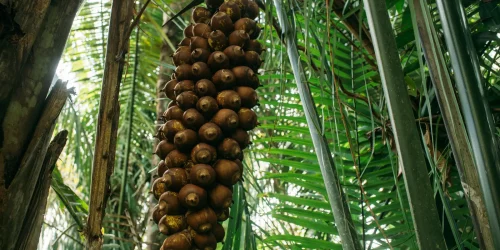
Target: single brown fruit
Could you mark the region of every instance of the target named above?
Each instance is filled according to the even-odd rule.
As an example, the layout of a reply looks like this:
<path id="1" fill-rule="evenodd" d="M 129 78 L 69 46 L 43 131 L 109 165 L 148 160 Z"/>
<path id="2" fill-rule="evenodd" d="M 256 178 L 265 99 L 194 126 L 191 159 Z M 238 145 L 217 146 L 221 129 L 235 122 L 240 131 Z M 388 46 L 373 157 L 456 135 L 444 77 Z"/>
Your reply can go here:
<path id="1" fill-rule="evenodd" d="M 213 233 L 215 237 L 217 242 L 221 242 L 223 241 L 225 236 L 225 232 L 224 227 L 219 223 L 215 223 L 217 224 L 213 227 L 212 232 Z"/>
<path id="2" fill-rule="evenodd" d="M 183 92 L 176 97 L 176 101 L 180 108 L 184 109 L 185 110 L 195 107 L 197 102 L 198 102 L 198 96 L 192 91 L 185 91 L 187 92 Z"/>
<path id="3" fill-rule="evenodd" d="M 175 66 L 179 66 L 183 64 L 189 64 L 192 62 L 191 55 L 191 51 L 179 51 L 175 53 L 174 52 L 173 58 L 174 64 Z"/>
<path id="4" fill-rule="evenodd" d="M 196 81 L 195 89 L 195 93 L 200 97 L 206 96 L 210 96 L 215 97 L 217 92 L 215 85 L 209 80 L 207 79 L 202 79 L 197 82 Z"/>
<path id="5" fill-rule="evenodd" d="M 246 148 L 247 148 L 250 143 L 250 137 L 246 130 L 241 129 L 237 129 L 231 134 L 231 138 L 237 142 L 238 142 L 240 149 L 242 150 Z"/>
<path id="6" fill-rule="evenodd" d="M 157 165 L 157 174 L 158 176 L 162 176 L 164 172 L 168 169 L 164 160 L 161 160 Z M 163 159 L 165 159 L 164 157 Z"/>
<path id="7" fill-rule="evenodd" d="M 218 210 L 213 210 L 215 211 L 217 216 L 217 220 L 220 222 L 222 222 L 228 219 L 230 215 L 230 213 L 229 208 L 226 208 Z"/>
<path id="8" fill-rule="evenodd" d="M 235 140 L 231 138 L 226 138 L 218 145 L 217 152 L 219 158 L 220 158 L 232 160 L 237 159 L 242 159 L 242 152 L 238 142 Z"/>
<path id="9" fill-rule="evenodd" d="M 186 219 L 184 215 L 164 215 L 160 220 L 158 224 L 158 226 L 159 232 L 165 235 L 171 235 L 175 233 L 179 232 L 187 228 L 187 226 Z"/>
<path id="10" fill-rule="evenodd" d="M 182 168 L 169 168 L 163 175 L 162 177 L 165 184 L 167 190 L 176 192 L 180 190 L 182 187 L 188 183 L 188 177 L 186 171 Z"/>
<path id="11" fill-rule="evenodd" d="M 212 16 L 211 21 L 211 26 L 212 30 L 218 30 L 222 31 L 225 35 L 228 35 L 234 30 L 233 23 L 229 15 L 228 15 L 224 12 L 218 12 Z"/>
<path id="12" fill-rule="evenodd" d="M 249 35 L 243 30 L 235 30 L 230 34 L 228 39 L 229 45 L 234 45 L 242 47 L 244 47 L 246 44 L 250 39 Z"/>
<path id="13" fill-rule="evenodd" d="M 159 199 L 162 194 L 167 191 L 166 183 L 165 182 L 162 177 L 158 178 L 153 182 L 153 183 L 151 191 L 156 199 Z"/>
<path id="14" fill-rule="evenodd" d="M 178 200 L 178 194 L 174 192 L 168 191 L 167 191 L 160 196 L 158 206 L 160 210 L 164 211 L 166 215 L 181 215 L 185 213 L 185 208 L 181 206 Z"/>
<path id="15" fill-rule="evenodd" d="M 219 184 L 210 190 L 208 195 L 209 197 L 209 203 L 212 208 L 220 210 L 231 207 L 232 201 L 232 191 L 227 187 L 223 185 Z"/>
<path id="16" fill-rule="evenodd" d="M 163 140 L 158 143 L 156 148 L 155 153 L 159 158 L 164 159 L 165 159 L 166 155 L 172 151 L 173 150 L 175 150 L 175 145 L 171 143 L 166 140 Z"/>
<path id="17" fill-rule="evenodd" d="M 190 233 L 186 230 L 181 232 L 174 234 L 170 236 L 165 239 L 162 245 L 161 250 L 191 250 L 193 246 L 192 245 L 192 237 Z"/>
<path id="18" fill-rule="evenodd" d="M 215 250 L 217 247 L 217 242 L 215 237 L 211 232 L 207 234 L 203 234 L 195 233 L 192 238 L 195 245 L 201 250 Z"/>
<path id="19" fill-rule="evenodd" d="M 217 154 L 216 149 L 208 144 L 204 143 L 199 143 L 192 149 L 191 154 L 191 160 L 196 164 L 209 164 L 213 162 L 217 159 Z"/>
<path id="20" fill-rule="evenodd" d="M 237 66 L 232 69 L 232 71 L 236 79 L 237 84 L 240 86 L 248 86 L 249 84 L 252 80 L 252 78 L 255 74 L 252 69 L 246 66 Z"/>
<path id="21" fill-rule="evenodd" d="M 259 13 L 259 8 L 258 4 L 254 1 L 252 0 L 248 0 L 248 2 L 245 14 L 243 15 L 246 17 L 247 17 L 251 19 L 255 19 L 258 17 Z"/>
<path id="22" fill-rule="evenodd" d="M 175 85 L 179 82 L 175 79 L 173 79 L 167 82 L 162 90 L 169 99 L 174 100 L 175 100 L 175 96 L 174 91 Z"/>
<path id="23" fill-rule="evenodd" d="M 193 26 L 193 34 L 196 38 L 196 36 L 205 38 L 207 40 L 209 35 L 212 31 L 211 27 L 207 24 L 203 23 L 198 23 Z"/>
<path id="24" fill-rule="evenodd" d="M 178 198 L 181 204 L 186 208 L 196 210 L 206 206 L 207 202 L 207 192 L 202 188 L 198 186 L 191 184 L 187 184 L 179 191 Z"/>
<path id="25" fill-rule="evenodd" d="M 205 0 L 205 5 L 206 3 L 207 8 L 213 11 L 217 9 L 224 1 L 225 0 Z"/>
<path id="26" fill-rule="evenodd" d="M 198 80 L 201 79 L 210 79 L 212 75 L 212 74 L 208 66 L 205 62 L 197 62 L 192 65 L 192 74 L 194 78 Z"/>
<path id="27" fill-rule="evenodd" d="M 191 67 L 191 65 L 189 64 L 182 64 L 178 66 L 177 66 L 175 70 L 175 74 L 177 81 L 188 80 L 192 78 Z M 189 56 L 190 58 L 190 53 Z"/>
<path id="28" fill-rule="evenodd" d="M 184 80 L 179 82 L 178 82 L 174 88 L 174 92 L 176 96 L 177 96 L 184 92 L 189 91 L 194 91 L 194 82 L 190 80 Z"/>
<path id="29" fill-rule="evenodd" d="M 248 34 L 248 35 L 252 35 L 255 31 L 256 33 L 256 27 L 257 25 L 255 21 L 249 18 L 242 18 L 240 19 L 234 23 L 234 29 L 237 30 L 242 30 Z"/>
<path id="30" fill-rule="evenodd" d="M 244 48 L 245 51 L 254 51 L 258 53 L 259 54 L 261 54 L 264 50 L 260 42 L 256 40 L 249 40 L 247 44 Z"/>
<path id="31" fill-rule="evenodd" d="M 242 107 L 251 108 L 255 107 L 258 103 L 258 96 L 256 92 L 253 88 L 244 86 L 239 86 L 235 88 L 236 93 L 238 94 L 241 99 L 241 105 Z"/>
<path id="32" fill-rule="evenodd" d="M 224 108 L 231 109 L 237 111 L 241 106 L 241 99 L 237 92 L 236 92 L 232 90 L 225 90 L 218 93 L 217 98 L 217 102 L 220 108 Z"/>
<path id="33" fill-rule="evenodd" d="M 220 128 L 220 127 L 213 123 L 209 122 L 201 126 L 198 132 L 199 138 L 201 142 L 203 142 L 214 145 L 218 143 L 222 137 L 222 132 Z"/>
<path id="34" fill-rule="evenodd" d="M 248 131 L 254 129 L 258 124 L 257 120 L 257 116 L 253 110 L 246 108 L 242 108 L 238 111 L 239 123 L 241 128 Z"/>
<path id="35" fill-rule="evenodd" d="M 230 65 L 235 66 L 243 64 L 245 59 L 245 55 L 244 51 L 240 46 L 234 45 L 230 45 L 223 51 L 229 59 L 230 63 Z"/>
<path id="36" fill-rule="evenodd" d="M 235 130 L 238 126 L 239 124 L 239 120 L 238 116 L 235 112 L 235 111 L 228 109 L 221 109 L 216 113 L 212 119 L 212 123 L 213 122 L 220 127 L 223 131 L 227 132 Z"/>
<path id="37" fill-rule="evenodd" d="M 183 118 L 182 118 L 184 123 L 187 128 L 198 130 L 205 122 L 205 120 L 202 114 L 195 109 L 193 108 L 186 110 L 183 114 Z"/>
<path id="38" fill-rule="evenodd" d="M 222 12 L 226 13 L 231 19 L 234 22 L 241 18 L 241 12 L 240 8 L 236 2 L 232 0 L 224 2 L 219 8 L 219 11 Z"/>
<path id="39" fill-rule="evenodd" d="M 213 97 L 209 96 L 205 96 L 200 98 L 196 105 L 197 110 L 208 119 L 214 115 L 219 109 L 216 101 Z"/>
<path id="40" fill-rule="evenodd" d="M 198 211 L 194 211 L 186 213 L 186 220 L 188 225 L 194 230 L 198 233 L 209 233 L 214 228 L 217 223 L 217 217 L 215 213 L 211 208 L 207 207 Z"/>
<path id="41" fill-rule="evenodd" d="M 212 13 L 206 8 L 204 7 L 199 6 L 195 8 L 194 8 L 192 12 L 192 18 L 195 23 L 204 23 L 208 24 L 210 21 Z"/>
<path id="42" fill-rule="evenodd" d="M 239 6 L 241 11 L 242 11 L 242 13 L 246 12 L 246 11 L 248 4 L 249 0 L 234 0 L 238 5 Z"/>
<path id="43" fill-rule="evenodd" d="M 180 46 L 184 46 L 189 48 L 191 41 L 191 39 L 187 37 L 185 37 L 185 39 L 184 37 L 182 41 L 181 39 L 181 42 L 177 45 Z"/>
<path id="44" fill-rule="evenodd" d="M 202 62 L 206 63 L 207 62 L 210 55 L 211 55 L 210 51 L 205 49 L 198 48 L 192 51 L 191 56 L 193 62 Z"/>
<path id="45" fill-rule="evenodd" d="M 182 120 L 182 115 L 184 111 L 179 107 L 176 105 L 169 108 L 163 113 L 162 117 L 166 120 Z"/>
<path id="46" fill-rule="evenodd" d="M 193 36 L 191 39 L 190 47 L 191 51 L 196 50 L 194 49 L 199 48 L 209 50 L 210 48 L 209 44 L 207 39 L 200 36 Z"/>
<path id="47" fill-rule="evenodd" d="M 159 205 L 156 205 L 153 209 L 152 218 L 156 225 L 157 224 L 158 224 L 162 217 L 166 215 L 166 211 L 165 209 L 161 209 Z"/>
<path id="48" fill-rule="evenodd" d="M 259 54 L 257 52 L 253 51 L 245 51 L 245 58 L 246 66 L 250 67 L 254 72 L 257 72 L 260 67 L 262 63 L 262 61 Z"/>
<path id="49" fill-rule="evenodd" d="M 190 152 L 193 147 L 198 143 L 197 133 L 193 130 L 189 129 L 185 129 L 185 130 L 178 132 L 174 137 L 174 143 L 177 148 L 182 151 Z"/>
<path id="50" fill-rule="evenodd" d="M 197 164 L 192 167 L 190 174 L 190 177 L 191 183 L 199 186 L 204 188 L 209 187 L 215 182 L 216 176 L 215 170 L 209 165 L 203 164 Z"/>
<path id="51" fill-rule="evenodd" d="M 221 69 L 229 69 L 230 67 L 230 63 L 229 59 L 223 52 L 219 51 L 215 51 L 210 55 L 208 59 L 208 64 L 213 73 Z"/>
<path id="52" fill-rule="evenodd" d="M 215 30 L 211 32 L 208 37 L 208 42 L 211 48 L 215 51 L 221 51 L 224 49 L 228 46 L 228 43 L 226 35 L 220 30 Z"/>
<path id="53" fill-rule="evenodd" d="M 173 142 L 173 139 L 176 133 L 185 129 L 185 128 L 181 121 L 177 120 L 169 120 L 164 124 L 162 125 L 160 129 L 162 134 L 163 134 L 168 141 Z"/>
<path id="54" fill-rule="evenodd" d="M 165 159 L 166 166 L 169 168 L 181 168 L 185 167 L 185 166 L 188 161 L 188 156 L 178 150 L 173 150 L 173 151 L 169 153 Z"/>
<path id="55" fill-rule="evenodd" d="M 215 72 L 215 73 L 212 77 L 212 81 L 218 90 L 231 89 L 235 84 L 235 79 L 236 81 L 234 74 L 231 70 L 227 69 L 222 69 Z"/>
<path id="56" fill-rule="evenodd" d="M 184 30 L 184 36 L 190 38 L 194 36 L 192 30 L 192 29 L 194 25 L 195 24 L 189 24 Z"/>
<path id="57" fill-rule="evenodd" d="M 227 186 L 231 186 L 237 183 L 241 178 L 242 174 L 238 165 L 238 164 L 231 160 L 228 160 L 222 159 L 217 161 L 214 165 L 214 169 L 216 173 L 216 176 L 217 182 Z"/>

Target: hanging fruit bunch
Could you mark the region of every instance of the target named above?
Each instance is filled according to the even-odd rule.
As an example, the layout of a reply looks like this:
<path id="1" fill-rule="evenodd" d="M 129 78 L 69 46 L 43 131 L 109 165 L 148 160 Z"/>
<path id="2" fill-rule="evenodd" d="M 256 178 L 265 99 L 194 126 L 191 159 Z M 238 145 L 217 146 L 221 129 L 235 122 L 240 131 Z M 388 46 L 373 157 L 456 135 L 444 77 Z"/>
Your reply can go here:
<path id="1" fill-rule="evenodd" d="M 260 28 L 254 19 L 259 15 L 259 8 L 254 0 L 205 0 L 206 7 L 196 7 L 192 12 L 193 23 L 184 30 L 184 37 L 173 57 L 176 68 L 171 80 L 166 84 L 163 90 L 172 101 L 163 115 L 164 123 L 158 131 L 157 136 L 160 140 L 155 153 L 162 159 L 158 166 L 158 178 L 153 182 L 152 191 L 158 202 L 153 213 L 153 218 L 162 234 L 168 235 L 162 246 L 162 250 L 173 249 L 216 249 L 217 243 L 224 239 L 225 233 L 221 223 L 229 218 L 229 209 L 232 204 L 232 186 L 242 179 L 243 167 L 243 150 L 250 144 L 248 131 L 258 126 L 256 113 L 251 109 L 258 104 L 258 98 L 255 90 L 260 84 L 256 73 L 261 64 L 262 45 L 256 40 L 260 32 Z"/>

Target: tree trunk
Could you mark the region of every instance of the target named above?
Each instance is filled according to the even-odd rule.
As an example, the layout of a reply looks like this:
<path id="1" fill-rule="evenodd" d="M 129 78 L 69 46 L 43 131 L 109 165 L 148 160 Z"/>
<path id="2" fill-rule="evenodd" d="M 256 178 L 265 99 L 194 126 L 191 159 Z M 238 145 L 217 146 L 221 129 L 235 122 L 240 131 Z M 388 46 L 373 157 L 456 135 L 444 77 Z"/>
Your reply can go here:
<path id="1" fill-rule="evenodd" d="M 19 0 L 7 5 L 5 0 L 0 3 L 0 60 L 0 216 L 2 220 L 0 227 L 0 249 L 30 249 L 37 246 L 39 231 L 43 220 L 36 213 L 43 214 L 48 192 L 39 189 L 45 187 L 51 172 L 51 167 L 44 164 L 50 140 L 55 122 L 70 93 L 64 83 L 57 82 L 49 96 L 47 96 L 75 16 L 83 0 L 57 1 L 42 0 L 38 1 Z"/>

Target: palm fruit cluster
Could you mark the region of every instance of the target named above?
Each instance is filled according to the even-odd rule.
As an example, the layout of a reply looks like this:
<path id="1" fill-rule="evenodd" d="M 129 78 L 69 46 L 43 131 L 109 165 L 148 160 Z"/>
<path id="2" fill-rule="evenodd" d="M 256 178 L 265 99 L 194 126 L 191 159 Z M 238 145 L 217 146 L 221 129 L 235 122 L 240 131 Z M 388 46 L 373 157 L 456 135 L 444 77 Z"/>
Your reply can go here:
<path id="1" fill-rule="evenodd" d="M 184 36 L 172 58 L 176 68 L 171 80 L 167 82 L 162 90 L 172 101 L 163 115 L 164 124 L 159 128 L 157 136 L 160 140 L 155 153 L 162 159 L 158 166 L 158 178 L 153 182 L 152 191 L 158 202 L 153 213 L 153 218 L 162 234 L 168 235 L 162 246 L 162 250 L 173 249 L 216 249 L 217 243 L 223 241 L 225 233 L 221 223 L 229 218 L 229 209 L 232 204 L 232 186 L 242 179 L 243 167 L 243 151 L 250 143 L 248 131 L 253 129 L 258 125 L 256 113 L 251 109 L 259 104 L 256 90 L 260 84 L 256 73 L 261 64 L 262 46 L 256 39 L 261 31 L 255 20 L 259 13 L 259 8 L 253 0 L 205 0 L 206 7 L 196 7 L 192 12 L 192 22 L 184 31 Z"/>

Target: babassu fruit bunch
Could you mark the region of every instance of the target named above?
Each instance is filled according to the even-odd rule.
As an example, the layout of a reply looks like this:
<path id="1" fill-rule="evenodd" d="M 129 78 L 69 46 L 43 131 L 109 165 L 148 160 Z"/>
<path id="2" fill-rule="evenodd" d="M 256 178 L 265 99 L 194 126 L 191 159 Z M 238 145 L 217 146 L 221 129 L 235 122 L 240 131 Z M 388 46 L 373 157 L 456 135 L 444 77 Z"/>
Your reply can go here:
<path id="1" fill-rule="evenodd" d="M 215 249 L 218 242 L 223 241 L 225 234 L 224 229 L 220 223 L 229 218 L 229 209 L 232 204 L 232 186 L 242 179 L 243 167 L 243 150 L 250 144 L 248 132 L 258 126 L 257 117 L 252 108 L 258 104 L 258 98 L 255 90 L 260 84 L 256 72 L 261 64 L 262 45 L 256 40 L 260 32 L 260 28 L 254 19 L 259 15 L 259 8 L 253 0 L 205 0 L 206 7 L 196 7 L 192 12 L 192 23 L 184 31 L 185 37 L 172 57 L 176 68 L 172 78 L 162 90 L 172 101 L 163 115 L 165 123 L 159 128 L 157 136 L 160 140 L 155 153 L 162 159 L 158 166 L 158 178 L 154 181 L 152 190 L 158 201 L 153 214 L 153 219 L 158 225 L 159 231 L 168 236 L 162 245 L 162 249 Z"/>

